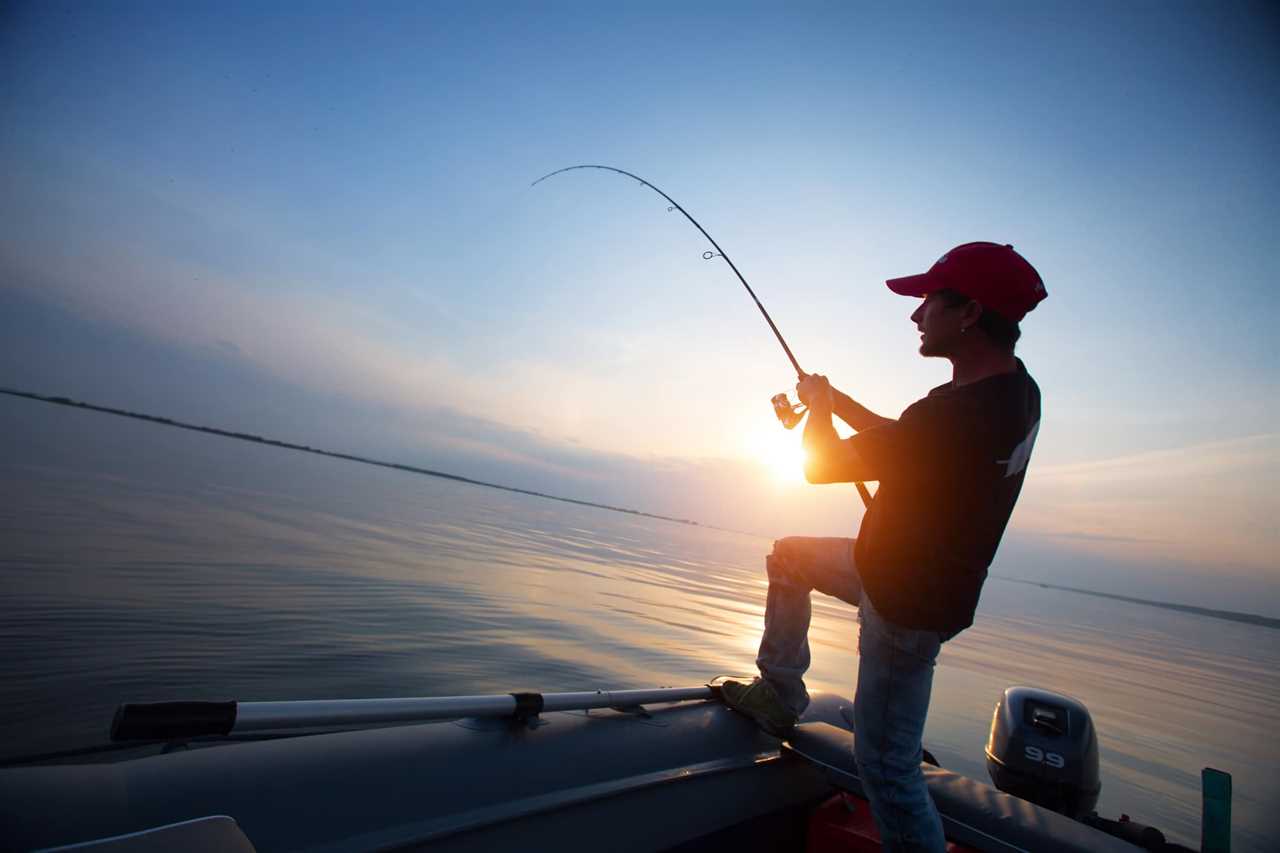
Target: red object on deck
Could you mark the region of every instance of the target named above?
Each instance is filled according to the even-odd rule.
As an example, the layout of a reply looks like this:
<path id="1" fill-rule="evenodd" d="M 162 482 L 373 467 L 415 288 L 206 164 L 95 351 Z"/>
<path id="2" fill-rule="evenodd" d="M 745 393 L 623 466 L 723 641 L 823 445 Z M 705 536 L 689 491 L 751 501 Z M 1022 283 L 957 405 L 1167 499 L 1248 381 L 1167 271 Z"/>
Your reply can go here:
<path id="1" fill-rule="evenodd" d="M 815 809 L 810 818 L 808 828 L 807 853 L 879 853 L 882 849 L 881 839 L 867 801 L 848 793 L 843 792 L 833 796 Z M 973 848 L 952 842 L 947 842 L 946 853 L 981 853 Z"/>

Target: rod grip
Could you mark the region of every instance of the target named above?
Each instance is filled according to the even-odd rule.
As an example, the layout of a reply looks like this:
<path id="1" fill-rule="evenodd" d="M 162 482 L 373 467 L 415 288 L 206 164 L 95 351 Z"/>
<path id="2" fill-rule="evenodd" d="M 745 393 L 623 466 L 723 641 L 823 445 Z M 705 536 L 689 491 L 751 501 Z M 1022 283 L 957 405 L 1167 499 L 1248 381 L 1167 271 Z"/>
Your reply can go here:
<path id="1" fill-rule="evenodd" d="M 230 733 L 236 722 L 237 706 L 236 701 L 214 702 L 180 701 L 151 703 L 124 703 L 117 708 L 112 722 L 110 736 L 112 741 L 171 740 L 210 735 L 225 735 Z"/>

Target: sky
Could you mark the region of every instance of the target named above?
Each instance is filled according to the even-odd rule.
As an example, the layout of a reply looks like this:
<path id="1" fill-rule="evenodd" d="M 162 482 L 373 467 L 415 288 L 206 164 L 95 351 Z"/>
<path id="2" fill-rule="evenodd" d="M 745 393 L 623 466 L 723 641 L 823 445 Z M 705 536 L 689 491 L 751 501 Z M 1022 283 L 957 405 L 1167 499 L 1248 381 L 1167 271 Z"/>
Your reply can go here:
<path id="1" fill-rule="evenodd" d="M 1042 389 L 1044 419 L 1024 490 L 994 572 L 1125 594 L 1280 615 L 1280 441 L 1272 260 L 1280 216 L 1280 13 L 1269 3 L 299 4 L 9 2 L 0 17 L 0 385 L 142 411 L 769 535 L 853 535 L 861 512 L 851 486 L 806 486 L 794 461 L 800 437 L 777 426 L 768 398 L 794 386 L 794 372 L 743 288 L 694 228 L 647 188 L 614 174 L 581 169 L 530 187 L 539 176 L 574 163 L 603 163 L 635 172 L 668 192 L 707 228 L 750 282 L 803 365 L 890 418 L 950 376 L 947 362 L 918 356 L 912 301 L 888 292 L 884 279 L 923 271 L 951 246 L 977 239 L 1011 243 L 1040 270 L 1050 297 L 1024 321 L 1018 352 Z"/>

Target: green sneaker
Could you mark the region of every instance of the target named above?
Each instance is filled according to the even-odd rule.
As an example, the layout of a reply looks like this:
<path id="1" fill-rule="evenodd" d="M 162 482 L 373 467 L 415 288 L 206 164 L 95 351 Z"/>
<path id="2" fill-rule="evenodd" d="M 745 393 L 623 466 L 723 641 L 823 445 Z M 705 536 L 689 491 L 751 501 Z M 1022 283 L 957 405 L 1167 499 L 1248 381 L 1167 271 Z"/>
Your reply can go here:
<path id="1" fill-rule="evenodd" d="M 797 721 L 797 717 L 786 705 L 769 682 L 757 677 L 749 685 L 732 679 L 720 683 L 721 698 L 728 707 L 751 718 L 766 732 L 780 738 L 789 735 Z"/>

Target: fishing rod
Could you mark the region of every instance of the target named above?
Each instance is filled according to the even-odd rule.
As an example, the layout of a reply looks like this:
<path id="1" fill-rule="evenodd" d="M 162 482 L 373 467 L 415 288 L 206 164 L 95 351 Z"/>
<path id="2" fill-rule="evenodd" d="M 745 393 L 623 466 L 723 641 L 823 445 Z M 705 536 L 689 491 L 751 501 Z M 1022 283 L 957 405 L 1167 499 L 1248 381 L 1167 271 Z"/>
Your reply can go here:
<path id="1" fill-rule="evenodd" d="M 532 183 L 531 187 L 553 176 L 578 169 L 597 169 L 614 172 L 633 179 L 657 193 L 671 204 L 667 211 L 677 210 L 688 219 L 711 244 L 715 250 L 702 253 L 706 261 L 719 256 L 726 262 L 753 300 L 776 337 L 795 370 L 798 380 L 803 380 L 807 375 L 803 370 L 772 319 L 755 293 L 736 266 L 715 240 L 687 210 L 662 190 L 646 180 L 630 172 L 611 166 L 592 164 L 583 164 L 563 168 L 544 175 Z M 799 424 L 807 410 L 801 405 L 792 405 L 784 392 L 771 397 L 771 401 L 776 415 L 785 428 L 791 429 Z M 865 506 L 870 506 L 871 497 L 863 482 L 856 482 L 856 486 Z"/>
<path id="2" fill-rule="evenodd" d="M 772 330 L 794 368 L 798 379 L 803 379 L 806 375 L 772 319 L 752 289 L 732 261 L 711 236 L 681 205 L 660 189 L 637 175 L 614 167 L 601 165 L 575 165 L 551 172 L 532 183 L 531 187 L 552 176 L 573 170 L 590 168 L 611 171 L 631 178 L 655 191 L 673 206 L 667 210 L 677 209 L 710 241 L 716 252 L 703 252 L 703 258 L 709 260 L 718 256 L 724 259 L 752 298 Z"/>

